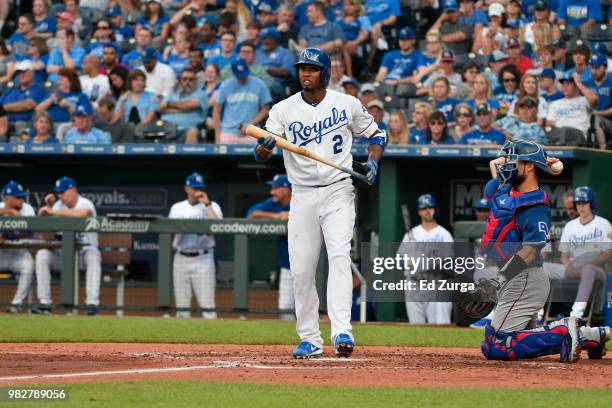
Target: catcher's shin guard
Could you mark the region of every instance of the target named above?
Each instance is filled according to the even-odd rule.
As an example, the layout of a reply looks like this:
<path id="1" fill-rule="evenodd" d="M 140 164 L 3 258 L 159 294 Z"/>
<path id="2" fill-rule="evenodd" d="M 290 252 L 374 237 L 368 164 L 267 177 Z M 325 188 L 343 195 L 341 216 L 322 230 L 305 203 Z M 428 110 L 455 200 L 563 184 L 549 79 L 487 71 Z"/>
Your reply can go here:
<path id="1" fill-rule="evenodd" d="M 554 354 L 558 354 L 564 340 L 568 333 L 567 327 L 563 325 L 556 326 L 551 328 L 547 326 L 537 329 L 520 331 L 512 333 L 496 332 L 490 324 L 485 327 L 485 338 L 482 344 L 482 353 L 487 359 L 494 360 L 507 360 L 512 361 L 522 359 L 529 359 L 546 355 Z"/>

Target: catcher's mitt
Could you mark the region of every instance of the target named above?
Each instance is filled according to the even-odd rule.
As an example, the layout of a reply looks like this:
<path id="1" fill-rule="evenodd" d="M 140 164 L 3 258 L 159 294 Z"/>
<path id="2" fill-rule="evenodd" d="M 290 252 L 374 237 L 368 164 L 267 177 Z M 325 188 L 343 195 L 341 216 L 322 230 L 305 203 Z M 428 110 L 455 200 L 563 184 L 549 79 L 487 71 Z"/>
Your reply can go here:
<path id="1" fill-rule="evenodd" d="M 366 167 L 364 163 L 354 160 L 353 159 L 352 166 L 354 171 L 358 173 L 363 175 L 367 175 L 368 171 L 367 165 Z M 371 186 L 362 180 L 358 179 L 354 177 L 351 177 L 352 180 L 354 185 L 359 188 L 368 188 Z"/>
<path id="2" fill-rule="evenodd" d="M 470 318 L 480 319 L 488 315 L 494 308 L 497 302 L 497 292 L 501 285 L 494 279 L 480 279 L 473 291 L 459 293 L 456 300 L 457 308 Z"/>

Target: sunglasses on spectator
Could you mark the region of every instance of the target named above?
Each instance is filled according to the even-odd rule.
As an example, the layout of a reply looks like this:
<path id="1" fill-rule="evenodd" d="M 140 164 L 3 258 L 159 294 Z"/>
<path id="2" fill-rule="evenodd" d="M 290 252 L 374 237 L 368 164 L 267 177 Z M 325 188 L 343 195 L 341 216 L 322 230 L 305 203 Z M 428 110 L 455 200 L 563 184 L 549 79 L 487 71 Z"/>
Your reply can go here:
<path id="1" fill-rule="evenodd" d="M 110 29 L 110 26 L 97 26 L 97 29 Z"/>
<path id="2" fill-rule="evenodd" d="M 434 122 L 429 122 L 429 125 L 433 126 L 436 125 L 443 126 L 444 124 L 443 122 L 437 121 L 432 121 Z"/>
<path id="3" fill-rule="evenodd" d="M 503 82 L 506 83 L 510 83 L 518 81 L 515 79 L 517 78 L 503 78 Z"/>
<path id="4" fill-rule="evenodd" d="M 524 108 L 535 108 L 538 106 L 530 102 L 526 102 L 528 103 L 519 104 L 519 107 Z"/>
<path id="5" fill-rule="evenodd" d="M 194 81 L 195 79 L 195 77 L 187 76 L 189 77 L 181 77 L 181 80 L 184 81 Z"/>
<path id="6" fill-rule="evenodd" d="M 459 115 L 457 116 L 464 117 L 471 117 L 472 115 L 468 112 L 461 112 L 457 114 Z"/>

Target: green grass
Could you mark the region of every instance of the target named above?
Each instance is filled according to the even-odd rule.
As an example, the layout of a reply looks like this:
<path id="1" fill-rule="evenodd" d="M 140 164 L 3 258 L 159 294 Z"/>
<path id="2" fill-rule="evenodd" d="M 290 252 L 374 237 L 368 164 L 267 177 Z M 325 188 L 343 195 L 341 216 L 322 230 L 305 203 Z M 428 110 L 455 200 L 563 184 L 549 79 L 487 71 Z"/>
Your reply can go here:
<path id="1" fill-rule="evenodd" d="M 117 382 L 62 384 L 46 384 L 40 388 L 52 389 L 63 388 L 68 389 L 69 401 L 44 405 L 54 407 L 76 406 L 81 407 L 164 407 L 170 406 L 191 407 L 266 407 L 312 407 L 333 408 L 352 407 L 418 407 L 489 408 L 496 405 L 524 408 L 543 407 L 602 407 L 610 405 L 610 391 L 600 389 L 532 389 L 488 388 L 472 389 L 450 388 L 406 388 L 394 387 L 360 388 L 315 386 L 264 385 L 247 383 L 239 384 L 235 383 L 141 381 L 137 382 Z M 2 407 L 41 407 L 41 402 L 25 404 L 2 403 Z"/>
<path id="2" fill-rule="evenodd" d="M 110 342 L 220 344 L 295 344 L 297 340 L 294 323 L 268 320 L 225 320 L 207 321 L 200 319 L 181 320 L 169 318 L 137 317 L 107 317 L 51 316 L 5 315 L 0 317 L 0 342 Z M 363 325 L 356 324 L 353 329 L 358 345 L 415 346 L 464 347 L 478 347 L 482 339 L 482 331 L 466 328 L 414 327 L 406 325 Z M 326 323 L 321 325 L 325 342 L 329 339 L 330 325 Z"/>

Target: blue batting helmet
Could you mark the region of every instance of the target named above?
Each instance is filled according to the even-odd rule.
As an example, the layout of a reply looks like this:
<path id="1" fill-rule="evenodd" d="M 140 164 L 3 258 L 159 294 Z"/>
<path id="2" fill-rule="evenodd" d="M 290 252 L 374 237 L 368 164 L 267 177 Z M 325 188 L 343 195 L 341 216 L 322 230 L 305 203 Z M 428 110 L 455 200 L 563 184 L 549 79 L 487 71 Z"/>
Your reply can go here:
<path id="1" fill-rule="evenodd" d="M 575 208 L 577 202 L 589 202 L 591 205 L 591 211 L 595 212 L 596 208 L 596 199 L 594 191 L 590 187 L 586 186 L 580 186 L 575 189 L 573 195 L 573 202 Z"/>
<path id="2" fill-rule="evenodd" d="M 296 68 L 300 66 L 306 64 L 316 66 L 322 68 L 321 77 L 321 82 L 326 87 L 330 79 L 331 71 L 331 60 L 328 54 L 320 49 L 312 47 L 304 49 L 300 54 L 298 61 L 294 65 Z"/>
<path id="3" fill-rule="evenodd" d="M 437 210 L 437 201 L 433 195 L 429 194 L 424 194 L 420 196 L 419 196 L 417 200 L 417 209 L 420 210 L 426 208 L 436 208 Z"/>
<path id="4" fill-rule="evenodd" d="M 508 140 L 499 151 L 498 156 L 506 158 L 506 162 L 502 164 L 497 164 L 496 166 L 501 183 L 500 186 L 510 183 L 515 179 L 518 174 L 518 161 L 530 162 L 545 172 L 550 174 L 551 170 L 547 165 L 547 155 L 543 147 L 535 142 L 523 140 L 515 140 L 517 141 Z"/>
<path id="5" fill-rule="evenodd" d="M 490 201 L 485 198 L 480 198 L 473 207 L 477 210 L 483 210 L 487 211 L 490 210 Z"/>

